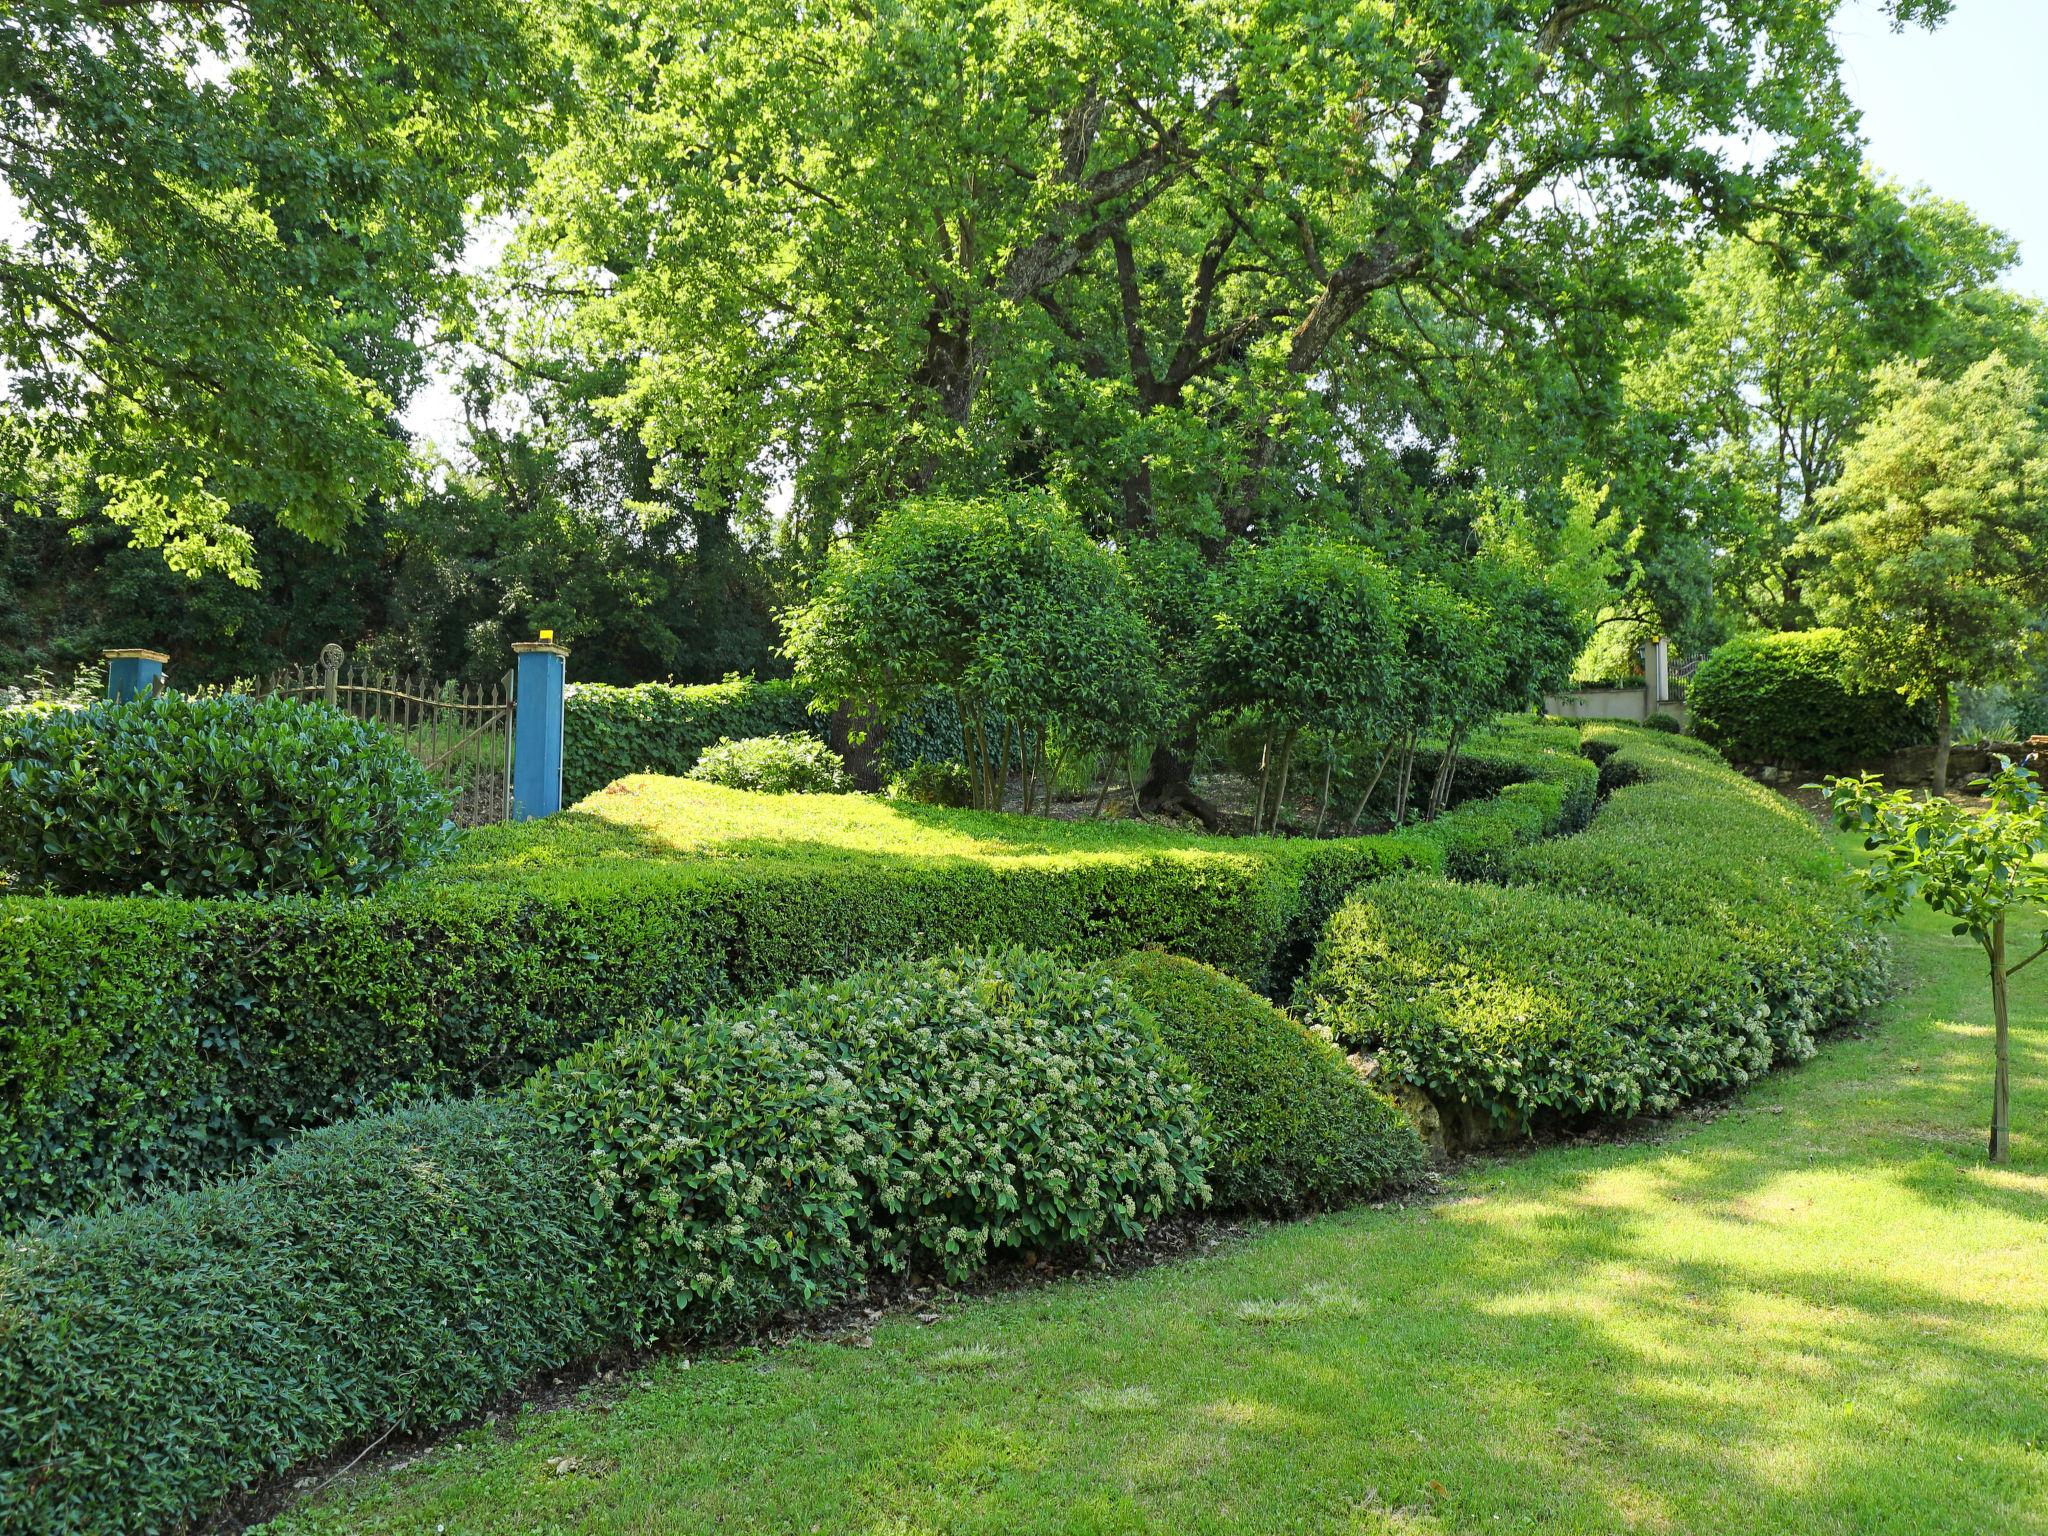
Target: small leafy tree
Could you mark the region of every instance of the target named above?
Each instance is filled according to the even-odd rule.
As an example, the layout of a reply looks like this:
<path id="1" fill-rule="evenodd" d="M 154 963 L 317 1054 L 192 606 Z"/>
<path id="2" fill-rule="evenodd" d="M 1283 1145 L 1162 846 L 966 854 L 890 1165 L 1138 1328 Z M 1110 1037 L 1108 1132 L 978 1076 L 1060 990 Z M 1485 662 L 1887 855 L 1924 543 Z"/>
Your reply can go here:
<path id="1" fill-rule="evenodd" d="M 850 706 L 872 717 L 888 718 L 914 706 L 933 688 L 948 691 L 957 703 L 975 807 L 999 810 L 1013 763 L 1021 776 L 1021 799 L 1027 810 L 1050 797 L 1061 747 L 1130 739 L 1156 727 L 1161 689 L 1157 650 L 1118 555 L 1092 541 L 1064 505 L 1047 493 L 1031 492 L 969 499 L 929 498 L 905 502 L 883 514 L 859 541 L 834 551 L 807 602 L 785 616 L 786 650 L 821 707 Z"/>
<path id="2" fill-rule="evenodd" d="M 2048 601 L 2048 437 L 2038 416 L 2039 379 L 1996 352 L 1951 382 L 1930 377 L 1916 364 L 1881 369 L 1877 379 L 1878 414 L 1848 452 L 1840 480 L 1822 495 L 1834 517 L 1801 540 L 1804 550 L 1819 561 L 1809 584 L 1822 620 L 1844 630 L 1850 661 L 1858 676 L 1935 704 L 1938 728 L 1934 787 L 1945 791 L 1956 684 L 2001 682 L 2017 674 L 2030 617 Z"/>
<path id="3" fill-rule="evenodd" d="M 2008 985 L 2011 978 L 2048 953 L 2048 804 L 2034 773 L 2001 757 L 1998 774 L 1977 782 L 1991 802 L 1984 811 L 1972 811 L 1939 796 L 1919 800 L 1907 791 L 1886 791 L 1875 774 L 1829 780 L 1827 800 L 1840 827 L 1861 832 L 1873 859 L 1858 872 L 1865 888 L 1879 905 L 1896 915 L 1916 898 L 1955 920 L 1953 932 L 1975 938 L 1987 955 L 1993 1006 L 1995 1066 L 1989 1156 L 1996 1163 L 2009 1158 L 2008 1071 Z M 2031 917 L 2045 924 L 2037 942 L 2016 964 L 2008 955 L 2008 927 Z"/>
<path id="4" fill-rule="evenodd" d="M 1394 701 L 1402 631 L 1393 575 L 1379 558 L 1364 547 L 1300 530 L 1240 553 L 1229 573 L 1213 658 L 1215 701 L 1263 725 L 1265 736 L 1260 792 L 1252 827 L 1277 829 L 1296 743 L 1305 730 L 1330 742 L 1380 731 L 1387 724 Z M 1331 774 L 1326 759 L 1319 827 L 1327 814 Z M 1277 770 L 1269 807 L 1267 789 Z"/>

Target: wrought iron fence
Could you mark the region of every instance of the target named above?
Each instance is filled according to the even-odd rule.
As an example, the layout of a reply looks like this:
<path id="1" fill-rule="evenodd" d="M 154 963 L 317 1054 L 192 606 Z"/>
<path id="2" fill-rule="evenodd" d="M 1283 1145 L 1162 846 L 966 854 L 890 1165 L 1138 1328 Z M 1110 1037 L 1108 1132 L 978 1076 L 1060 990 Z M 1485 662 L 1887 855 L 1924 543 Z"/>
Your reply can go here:
<path id="1" fill-rule="evenodd" d="M 383 672 L 345 663 L 340 646 L 329 644 L 315 666 L 291 666 L 273 674 L 263 691 L 321 702 L 392 731 L 451 794 L 453 819 L 460 825 L 483 825 L 509 820 L 511 806 L 510 781 L 515 707 L 514 673 L 508 671 L 496 685 L 472 685 Z"/>

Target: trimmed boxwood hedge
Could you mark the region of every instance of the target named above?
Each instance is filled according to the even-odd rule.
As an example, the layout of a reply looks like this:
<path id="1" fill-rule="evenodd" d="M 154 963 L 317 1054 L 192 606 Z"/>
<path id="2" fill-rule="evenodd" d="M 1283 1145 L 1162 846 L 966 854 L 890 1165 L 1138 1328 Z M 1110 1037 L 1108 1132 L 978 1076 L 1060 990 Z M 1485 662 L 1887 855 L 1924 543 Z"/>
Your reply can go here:
<path id="1" fill-rule="evenodd" d="M 1686 1097 L 1734 1086 L 1773 1063 L 1812 1055 L 1815 1034 L 1866 1015 L 1884 986 L 1884 949 L 1849 895 L 1818 832 L 1797 808 L 1737 775 L 1701 744 L 1631 727 L 1594 726 L 1584 736 L 1610 797 L 1584 834 L 1510 849 L 1491 872 L 1505 887 L 1461 886 L 1422 876 L 1365 888 L 1333 920 L 1295 995 L 1299 1011 L 1430 1097 L 1453 1133 L 1474 1139 L 1555 1122 L 1667 1109 Z"/>
<path id="2" fill-rule="evenodd" d="M 619 779 L 635 774 L 685 775 L 695 766 L 700 755 L 723 738 L 735 740 L 782 734 L 820 734 L 819 721 L 808 712 L 806 693 L 789 680 L 760 680 L 735 676 L 714 684 L 690 685 L 651 683 L 623 687 L 583 683 L 569 688 L 564 701 L 564 796 L 571 804 Z"/>
<path id="3" fill-rule="evenodd" d="M 57 1533 L 177 1531 L 236 1491 L 380 1431 L 434 1428 L 474 1411 L 533 1377 L 623 1340 L 741 1328 L 857 1290 L 871 1261 L 931 1263 L 956 1280 L 973 1276 L 994 1251 L 1024 1243 L 1065 1248 L 1130 1234 L 1203 1194 L 1204 1153 L 1193 1089 L 1127 992 L 1046 957 L 1012 953 L 900 966 L 698 1021 L 653 1020 L 584 1050 L 506 1097 L 408 1108 L 312 1132 L 244 1178 L 29 1232 L 0 1254 L 0 1529 Z M 934 1120 L 963 1134 L 926 1137 Z"/>
<path id="4" fill-rule="evenodd" d="M 1713 651 L 1701 664 L 1687 687 L 1686 703 L 1692 732 L 1736 762 L 1762 764 L 1795 763 L 1820 771 L 1837 770 L 1935 739 L 1935 724 L 1931 706 L 1910 704 L 1896 691 L 1853 686 L 1843 675 L 1841 636 L 1835 630 L 1765 634 L 1729 642 Z"/>
<path id="5" fill-rule="evenodd" d="M 1148 950 L 1111 965 L 1109 974 L 1155 1017 L 1160 1038 L 1200 1089 L 1203 1125 L 1210 1142 L 1208 1177 L 1215 1209 L 1281 1215 L 1339 1205 L 1411 1183 L 1423 1167 L 1423 1144 L 1411 1124 L 1325 1036 L 1310 1031 L 1243 984 L 1195 961 Z"/>
<path id="6" fill-rule="evenodd" d="M 1204 961 L 1269 994 L 1284 995 L 1330 915 L 1359 884 L 1403 870 L 1480 869 L 1557 823 L 1550 797 L 1532 783 L 1532 807 L 1474 802 L 1405 834 L 1332 840 L 1217 839 L 1154 828 L 953 811 L 857 796 L 760 796 L 672 778 L 632 777 L 557 818 L 467 834 L 451 860 L 368 901 L 193 902 L 0 897 L 0 1227 L 155 1185 L 181 1186 L 275 1148 L 297 1131 L 382 1105 L 406 1085 L 453 1093 L 508 1084 L 647 1009 L 684 1014 L 896 956 L 930 955 L 958 943 L 1039 947 L 1097 960 L 1152 946 Z M 1590 797 L 1593 769 L 1557 748 L 1577 738 L 1568 728 L 1529 729 L 1529 768 Z"/>

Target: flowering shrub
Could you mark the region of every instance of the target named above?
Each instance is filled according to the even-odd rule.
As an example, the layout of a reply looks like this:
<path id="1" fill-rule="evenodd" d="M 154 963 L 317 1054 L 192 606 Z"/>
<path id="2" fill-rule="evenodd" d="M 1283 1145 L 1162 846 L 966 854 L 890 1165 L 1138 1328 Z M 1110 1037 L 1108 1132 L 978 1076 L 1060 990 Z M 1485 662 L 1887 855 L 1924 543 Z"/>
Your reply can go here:
<path id="1" fill-rule="evenodd" d="M 725 737 L 704 751 L 686 777 L 737 789 L 766 793 L 843 793 L 851 787 L 843 760 L 822 741 L 807 735 L 791 734 L 756 737 L 735 741 Z"/>

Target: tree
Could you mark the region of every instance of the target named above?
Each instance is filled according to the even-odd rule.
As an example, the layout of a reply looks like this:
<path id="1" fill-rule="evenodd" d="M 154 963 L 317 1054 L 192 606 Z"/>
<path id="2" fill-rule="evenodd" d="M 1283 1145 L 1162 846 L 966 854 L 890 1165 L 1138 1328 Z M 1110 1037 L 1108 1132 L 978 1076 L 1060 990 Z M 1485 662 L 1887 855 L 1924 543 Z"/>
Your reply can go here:
<path id="1" fill-rule="evenodd" d="M 246 583 L 256 577 L 250 518 L 269 517 L 310 538 L 333 540 L 375 496 L 399 491 L 409 451 L 390 414 L 420 375 L 417 332 L 444 286 L 473 199 L 501 200 L 523 174 L 529 115 L 554 78 L 523 8 L 506 0 L 275 0 L 225 7 L 194 0 L 23 0 L 0 11 L 0 184 L 17 217 L 0 246 L 0 516 L 91 505 L 184 571 L 219 569 Z"/>
<path id="2" fill-rule="evenodd" d="M 2048 439 L 2039 416 L 2039 381 L 1995 352 L 1952 382 L 1931 377 L 1921 364 L 1891 364 L 1878 373 L 1874 419 L 1847 452 L 1840 480 L 1824 493 L 1830 519 L 1801 537 L 1801 549 L 1814 563 L 1811 586 L 1822 621 L 1843 629 L 1851 675 L 1933 702 L 1937 711 L 1936 792 L 1945 791 L 1956 685 L 2006 680 L 2020 667 L 2030 617 L 2048 601 Z"/>
<path id="3" fill-rule="evenodd" d="M 787 652 L 820 704 L 884 721 L 919 704 L 933 689 L 950 693 L 957 707 L 976 808 L 1001 809 L 1012 764 L 1019 768 L 1021 805 L 1028 811 L 1050 798 L 1062 747 L 1126 742 L 1156 727 L 1160 686 L 1157 650 L 1117 557 L 1091 540 L 1068 509 L 1044 492 L 971 499 L 932 497 L 907 501 L 883 513 L 861 538 L 834 550 L 807 601 L 786 615 Z"/>
<path id="4" fill-rule="evenodd" d="M 1866 178 L 1833 195 L 1813 195 L 1797 213 L 1775 212 L 1716 239 L 1694 267 L 1683 295 L 1684 319 L 1629 376 L 1631 399 L 1665 414 L 1681 449 L 1695 507 L 1716 539 L 1718 600 L 1731 616 L 1780 630 L 1812 623 L 1796 538 L 1828 515 L 1822 493 L 1840 475 L 1846 450 L 1872 407 L 1873 373 L 1886 359 L 1928 359 L 1932 376 L 1952 379 L 2002 345 L 2014 362 L 2039 360 L 2038 303 L 2002 294 L 1994 284 L 2018 260 L 2017 244 L 1961 205 Z"/>
<path id="5" fill-rule="evenodd" d="M 1305 731 L 1323 737 L 1326 751 L 1317 831 L 1327 818 L 1336 743 L 1385 731 L 1393 711 L 1401 630 L 1394 576 L 1375 554 L 1359 546 L 1296 530 L 1266 545 L 1243 547 L 1226 572 L 1226 598 L 1218 615 L 1211 695 L 1218 707 L 1245 715 L 1263 729 L 1262 774 L 1252 830 L 1270 813 L 1269 829 L 1277 833 L 1297 738 Z"/>
<path id="6" fill-rule="evenodd" d="M 1994 1083 L 1989 1158 L 2001 1163 L 2009 1159 L 2008 1059 L 2008 986 L 2011 979 L 2048 952 L 2048 805 L 2034 772 L 2001 758 L 1998 773 L 1977 783 L 1989 802 L 1983 811 L 1972 811 L 1939 796 L 1920 800 L 1907 791 L 1886 792 L 1875 774 L 1831 780 L 1826 787 L 1828 802 L 1840 827 L 1862 833 L 1872 859 L 1859 872 L 1865 890 L 1895 916 L 1916 898 L 1955 920 L 1953 933 L 1974 938 L 1987 954 L 1994 1018 Z M 2008 927 L 2031 915 L 2044 923 L 2038 944 L 2015 964 L 2008 956 Z"/>

